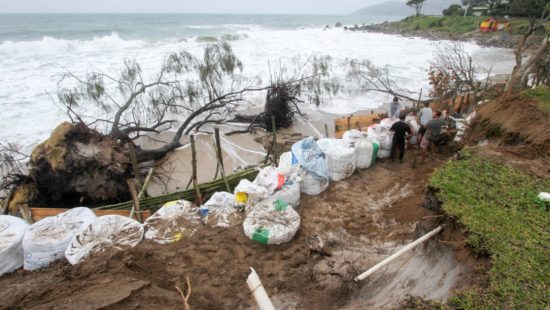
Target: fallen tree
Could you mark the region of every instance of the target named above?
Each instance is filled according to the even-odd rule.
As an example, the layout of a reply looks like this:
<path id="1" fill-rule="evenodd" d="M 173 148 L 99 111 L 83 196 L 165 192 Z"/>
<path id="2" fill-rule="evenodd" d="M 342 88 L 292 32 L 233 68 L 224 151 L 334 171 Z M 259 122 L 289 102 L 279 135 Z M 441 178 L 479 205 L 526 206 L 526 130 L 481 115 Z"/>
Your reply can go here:
<path id="1" fill-rule="evenodd" d="M 65 111 L 71 122 L 59 125 L 49 139 L 35 148 L 29 162 L 29 174 L 16 180 L 9 208 L 15 210 L 24 205 L 90 205 L 128 200 L 130 196 L 126 179 L 139 177 L 144 163 L 154 163 L 185 143 L 185 137 L 209 124 L 221 124 L 230 121 L 243 121 L 250 124 L 246 132 L 257 126 L 271 131 L 271 117 L 275 117 L 277 128 L 288 127 L 296 116 L 305 117 L 299 107 L 304 102 L 320 105 L 325 98 L 345 90 L 343 82 L 351 83 L 360 82 L 359 91 L 377 90 L 410 99 L 391 81 L 387 68 L 380 69 L 367 62 L 345 61 L 338 65 L 339 72 L 335 73 L 333 60 L 329 57 L 294 58 L 289 63 L 272 70 L 268 84 L 262 86 L 259 77 L 249 78 L 242 75 L 242 65 L 227 42 L 208 45 L 200 59 L 184 51 L 170 54 L 164 59 L 158 73 L 147 79 L 136 60 L 126 60 L 118 76 L 95 70 L 82 77 L 69 72 L 61 75 L 58 85 L 59 91 L 52 98 L 57 106 Z M 236 108 L 246 102 L 252 94 L 266 94 L 264 112 L 253 116 L 235 116 Z M 161 143 L 154 139 L 170 130 L 171 136 Z M 147 147 L 146 139 L 153 139 L 155 147 Z"/>

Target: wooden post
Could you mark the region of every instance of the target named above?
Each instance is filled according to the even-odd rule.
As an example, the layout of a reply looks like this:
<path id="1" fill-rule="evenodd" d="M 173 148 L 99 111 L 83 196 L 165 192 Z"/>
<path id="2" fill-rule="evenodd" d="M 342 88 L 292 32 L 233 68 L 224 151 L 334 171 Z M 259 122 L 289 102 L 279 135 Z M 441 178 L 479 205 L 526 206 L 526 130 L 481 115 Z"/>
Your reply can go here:
<path id="1" fill-rule="evenodd" d="M 325 130 L 325 137 L 328 138 L 329 136 L 328 126 L 325 122 L 324 126 Z"/>
<path id="2" fill-rule="evenodd" d="M 421 105 L 421 101 L 423 89 L 421 88 L 418 101 L 417 104 L 417 110 L 420 109 Z"/>
<path id="3" fill-rule="evenodd" d="M 141 223 L 143 222 L 142 219 L 140 208 L 139 199 L 136 190 L 134 182 L 130 179 L 128 179 L 127 182 L 131 195 L 134 205 L 130 213 L 130 217 L 132 218 L 135 212 L 137 216 L 137 220 Z"/>
<path id="4" fill-rule="evenodd" d="M 221 175 L 226 187 L 227 192 L 230 192 L 230 187 L 226 178 L 225 173 L 223 161 L 223 158 L 221 146 L 219 132 L 219 128 L 216 127 L 214 131 L 215 133 L 215 137 L 216 149 L 218 165 L 220 168 Z"/>
<path id="5" fill-rule="evenodd" d="M 276 118 L 277 117 L 273 116 L 271 118 L 272 127 L 273 141 L 272 147 L 273 161 L 277 166 L 278 162 L 277 143 L 276 132 L 277 131 L 276 124 Z"/>
<path id="6" fill-rule="evenodd" d="M 135 147 L 133 143 L 129 143 L 130 158 L 131 160 L 135 176 L 137 176 L 139 172 L 138 171 L 137 155 L 136 152 Z"/>
<path id="7" fill-rule="evenodd" d="M 194 135 L 190 135 L 190 139 L 192 156 L 192 163 L 191 161 L 192 167 L 192 178 L 193 186 L 196 192 L 198 203 L 200 205 L 202 205 L 202 200 L 200 190 L 198 186 L 197 175 L 197 161 L 196 156 L 195 139 Z"/>
<path id="8" fill-rule="evenodd" d="M 140 191 L 138 195 L 138 199 L 140 199 L 146 194 L 147 190 L 147 186 L 152 176 L 154 169 L 152 168 L 150 168 L 148 172 L 148 174 Z"/>
<path id="9" fill-rule="evenodd" d="M 351 116 L 348 116 L 347 119 L 347 130 L 351 130 Z"/>

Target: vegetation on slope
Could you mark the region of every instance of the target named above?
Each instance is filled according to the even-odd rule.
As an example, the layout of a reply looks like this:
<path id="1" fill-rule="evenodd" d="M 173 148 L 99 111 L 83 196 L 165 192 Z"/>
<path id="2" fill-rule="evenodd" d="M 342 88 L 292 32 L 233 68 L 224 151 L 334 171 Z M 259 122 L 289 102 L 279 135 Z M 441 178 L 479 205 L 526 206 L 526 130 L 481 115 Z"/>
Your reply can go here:
<path id="1" fill-rule="evenodd" d="M 448 32 L 454 34 L 465 34 L 478 29 L 480 22 L 489 17 L 485 16 L 481 17 L 477 16 L 418 16 L 411 16 L 399 21 L 390 24 L 400 29 L 411 30 L 431 30 Z M 523 34 L 528 29 L 529 21 L 528 19 L 515 18 L 510 20 L 512 28 L 512 34 Z"/>
<path id="2" fill-rule="evenodd" d="M 514 169 L 504 164 L 496 163 L 470 151 L 463 151 L 464 159 L 449 163 L 435 173 L 430 184 L 439 190 L 438 195 L 442 202 L 444 211 L 461 223 L 467 232 L 467 241 L 472 248 L 480 253 L 491 255 L 492 266 L 488 273 L 488 284 L 486 288 L 468 292 L 450 300 L 450 307 L 464 309 L 543 309 L 550 304 L 550 229 L 549 204 L 538 199 L 539 192 L 550 190 L 550 180 L 541 180 Z"/>
<path id="3" fill-rule="evenodd" d="M 550 86 L 544 85 L 543 85 L 536 88 L 527 90 L 522 93 L 522 95 L 531 99 L 533 99 L 539 102 L 538 106 L 540 110 L 550 115 Z"/>

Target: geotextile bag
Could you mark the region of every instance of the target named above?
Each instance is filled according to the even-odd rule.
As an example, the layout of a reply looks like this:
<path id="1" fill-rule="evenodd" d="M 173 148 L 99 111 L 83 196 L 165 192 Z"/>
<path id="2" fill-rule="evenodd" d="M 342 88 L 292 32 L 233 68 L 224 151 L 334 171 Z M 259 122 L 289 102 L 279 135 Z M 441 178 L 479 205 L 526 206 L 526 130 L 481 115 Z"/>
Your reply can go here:
<path id="1" fill-rule="evenodd" d="M 256 204 L 247 215 L 243 224 L 244 232 L 249 238 L 262 244 L 281 244 L 289 241 L 294 237 L 300 226 L 300 217 L 298 213 L 284 201 L 280 200 L 266 199 Z"/>
<path id="2" fill-rule="evenodd" d="M 235 202 L 235 198 L 233 194 L 225 192 L 215 192 L 208 201 L 199 208 L 200 215 L 204 223 L 212 227 L 232 227 L 241 223 L 241 213 L 238 209 Z"/>
<path id="3" fill-rule="evenodd" d="M 94 253 L 105 251 L 111 248 L 119 249 L 134 247 L 142 240 L 144 232 L 142 224 L 130 218 L 117 215 L 106 215 L 98 217 L 72 238 L 65 252 L 66 259 L 73 265 L 79 263 L 86 257 Z"/>
<path id="4" fill-rule="evenodd" d="M 25 232 L 28 226 L 28 223 L 22 219 L 17 217 L 6 215 L 0 215 L 0 276 L 6 273 L 9 273 L 18 269 L 24 265 L 24 254 L 22 244 Z"/>
<path id="5" fill-rule="evenodd" d="M 264 187 L 253 183 L 246 179 L 242 179 L 239 183 L 234 189 L 235 201 L 237 206 L 248 206 L 268 197 L 268 190 Z"/>
<path id="6" fill-rule="evenodd" d="M 299 206 L 300 200 L 300 182 L 288 181 L 280 190 L 276 191 L 272 197 L 276 200 L 278 199 L 282 200 L 286 202 L 290 205 L 295 208 Z"/>
<path id="7" fill-rule="evenodd" d="M 178 241 L 185 237 L 189 237 L 193 235 L 201 225 L 201 221 L 198 208 L 188 201 L 182 200 L 177 200 L 166 203 L 150 217 L 144 222 L 144 238 L 160 244 L 165 244 Z"/>
<path id="8" fill-rule="evenodd" d="M 356 168 L 357 161 L 355 148 L 353 146 L 350 142 L 339 139 L 323 138 L 318 141 L 317 143 L 321 149 L 325 154 L 330 179 L 334 181 L 339 181 L 349 177 L 353 174 Z"/>
<path id="9" fill-rule="evenodd" d="M 95 213 L 88 208 L 82 207 L 77 207 L 54 216 L 47 217 L 29 226 L 23 240 L 23 249 L 25 254 L 24 269 L 31 271 L 48 266 L 52 262 L 64 257 L 65 251 L 72 238 L 88 225 L 96 219 Z"/>
<path id="10" fill-rule="evenodd" d="M 352 142 L 356 150 L 356 162 L 357 168 L 362 169 L 369 168 L 373 163 L 373 157 L 376 158 L 376 155 L 374 155 L 374 146 L 372 141 L 368 138 L 366 133 L 355 130 L 351 130 L 345 132 L 343 136 L 343 140 Z"/>

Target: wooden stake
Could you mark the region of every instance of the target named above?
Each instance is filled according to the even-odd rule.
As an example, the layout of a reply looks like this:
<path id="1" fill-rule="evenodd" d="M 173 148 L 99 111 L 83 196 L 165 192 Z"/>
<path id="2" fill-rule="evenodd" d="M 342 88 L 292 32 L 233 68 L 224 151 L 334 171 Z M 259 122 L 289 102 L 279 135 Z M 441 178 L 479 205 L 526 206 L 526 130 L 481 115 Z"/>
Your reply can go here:
<path id="1" fill-rule="evenodd" d="M 150 168 L 148 172 L 148 174 L 140 191 L 138 195 L 138 199 L 140 199 L 144 196 L 147 191 L 147 186 L 152 176 L 154 169 L 152 168 Z"/>
<path id="2" fill-rule="evenodd" d="M 328 138 L 329 136 L 328 126 L 325 122 L 324 126 L 325 130 L 325 137 Z"/>
<path id="3" fill-rule="evenodd" d="M 347 119 L 347 130 L 351 130 L 351 116 L 348 116 Z"/>
<path id="4" fill-rule="evenodd" d="M 225 171 L 223 161 L 223 157 L 220 140 L 219 132 L 219 128 L 215 128 L 215 139 L 217 154 L 218 167 L 220 167 L 221 176 L 224 181 L 226 188 L 227 192 L 231 192 L 230 187 L 227 180 L 225 175 Z"/>
<path id="5" fill-rule="evenodd" d="M 137 214 L 137 219 L 140 223 L 144 222 L 142 220 L 140 209 L 139 201 L 134 182 L 130 179 L 128 179 L 127 182 L 131 195 L 134 205 L 130 214 L 130 218 L 133 218 L 134 212 Z"/>
<path id="6" fill-rule="evenodd" d="M 277 117 L 273 116 L 271 118 L 272 127 L 273 141 L 272 147 L 273 161 L 276 166 L 278 163 L 277 143 L 277 137 L 276 130 L 277 132 L 276 123 L 276 118 Z"/>
<path id="7" fill-rule="evenodd" d="M 192 163 L 191 161 L 192 167 L 192 174 L 193 186 L 196 192 L 199 205 L 202 205 L 202 199 L 200 191 L 198 184 L 197 175 L 197 161 L 196 156 L 195 139 L 194 135 L 190 135 L 190 139 L 192 156 Z"/>
<path id="8" fill-rule="evenodd" d="M 138 174 L 138 167 L 137 156 L 135 148 L 136 147 L 132 144 L 134 143 L 129 143 L 129 145 L 130 157 L 134 172 L 135 176 L 139 175 Z"/>

